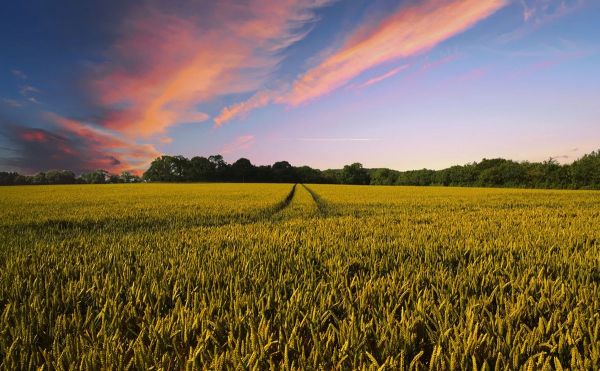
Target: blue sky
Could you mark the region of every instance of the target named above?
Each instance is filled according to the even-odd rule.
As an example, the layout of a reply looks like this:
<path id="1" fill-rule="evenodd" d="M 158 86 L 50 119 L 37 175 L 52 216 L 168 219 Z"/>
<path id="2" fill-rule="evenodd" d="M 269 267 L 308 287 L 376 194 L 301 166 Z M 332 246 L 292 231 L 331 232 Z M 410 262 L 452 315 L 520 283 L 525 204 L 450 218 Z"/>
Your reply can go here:
<path id="1" fill-rule="evenodd" d="M 260 165 L 281 160 L 321 168 L 337 168 L 357 160 L 367 167 L 388 167 L 397 169 L 438 168 L 494 157 L 539 161 L 552 157 L 566 163 L 600 147 L 600 3 L 589 0 L 434 0 L 424 1 L 272 0 L 171 2 L 153 0 L 110 2 L 9 2 L 0 15 L 0 169 L 29 173 L 64 167 L 79 172 L 99 168 L 111 171 L 141 171 L 160 154 L 207 155 L 221 153 L 230 162 L 245 156 Z"/>

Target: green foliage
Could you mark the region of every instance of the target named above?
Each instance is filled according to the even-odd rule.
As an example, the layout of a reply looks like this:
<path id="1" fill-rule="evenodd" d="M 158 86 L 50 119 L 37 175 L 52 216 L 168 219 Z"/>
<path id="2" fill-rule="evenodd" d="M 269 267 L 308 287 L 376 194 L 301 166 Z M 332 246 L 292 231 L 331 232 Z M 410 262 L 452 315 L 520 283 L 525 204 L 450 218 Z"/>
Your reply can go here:
<path id="1" fill-rule="evenodd" d="M 398 175 L 395 171 L 385 168 L 381 168 L 373 171 L 371 175 L 371 184 L 376 185 L 393 185 L 396 183 Z"/>
<path id="2" fill-rule="evenodd" d="M 133 185 L 9 187 L 0 190 L 0 369 L 385 369 L 597 369 L 600 362 L 600 199 L 596 192 L 316 185 L 292 187 L 288 184 L 141 184 Z"/>
<path id="3" fill-rule="evenodd" d="M 439 171 L 426 169 L 406 171 L 398 171 L 385 168 L 373 169 L 364 169 L 360 163 L 354 163 L 341 169 L 318 170 L 307 166 L 295 167 L 286 161 L 279 161 L 270 166 L 254 166 L 249 159 L 242 158 L 229 165 L 221 155 L 188 159 L 182 156 L 161 156 L 155 159 L 143 176 L 144 181 L 155 182 L 211 182 L 220 181 L 235 182 L 357 184 L 419 186 L 441 185 L 446 186 L 465 186 L 564 189 L 600 189 L 600 150 L 584 156 L 570 165 L 561 165 L 553 159 L 540 163 L 518 162 L 502 159 L 487 159 L 462 166 L 454 166 Z M 75 177 L 71 171 L 53 171 L 39 173 L 34 176 L 23 176 L 16 173 L 0 172 L 0 185 L 18 185 L 33 184 L 37 185 L 54 184 L 88 183 L 92 184 L 140 182 L 140 178 L 127 173 L 118 176 L 102 170 L 98 170 Z"/>
<path id="4" fill-rule="evenodd" d="M 587 188 L 600 188 L 600 150 L 586 155 L 572 164 L 570 168 L 573 182 L 576 187 Z"/>
<path id="5" fill-rule="evenodd" d="M 341 183 L 346 184 L 365 185 L 370 183 L 370 176 L 367 170 L 363 168 L 362 164 L 358 163 L 352 163 L 354 164 L 344 166 L 340 175 L 341 177 Z"/>
<path id="6" fill-rule="evenodd" d="M 93 184 L 102 184 L 107 183 L 111 180 L 110 175 L 107 171 L 103 170 L 97 170 L 92 172 L 81 174 L 81 178 L 84 183 Z"/>

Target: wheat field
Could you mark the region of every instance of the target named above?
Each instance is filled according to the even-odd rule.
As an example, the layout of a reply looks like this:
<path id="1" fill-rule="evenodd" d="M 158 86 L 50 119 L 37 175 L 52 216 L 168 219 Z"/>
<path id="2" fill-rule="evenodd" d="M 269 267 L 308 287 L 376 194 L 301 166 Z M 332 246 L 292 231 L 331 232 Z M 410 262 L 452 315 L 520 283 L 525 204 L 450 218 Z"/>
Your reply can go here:
<path id="1" fill-rule="evenodd" d="M 500 189 L 269 184 L 127 184 L 111 185 L 8 187 L 0 189 L 0 369 L 225 369 L 262 370 L 266 369 L 481 370 L 549 369 L 599 370 L 600 355 L 600 193 L 589 191 L 548 191 Z"/>

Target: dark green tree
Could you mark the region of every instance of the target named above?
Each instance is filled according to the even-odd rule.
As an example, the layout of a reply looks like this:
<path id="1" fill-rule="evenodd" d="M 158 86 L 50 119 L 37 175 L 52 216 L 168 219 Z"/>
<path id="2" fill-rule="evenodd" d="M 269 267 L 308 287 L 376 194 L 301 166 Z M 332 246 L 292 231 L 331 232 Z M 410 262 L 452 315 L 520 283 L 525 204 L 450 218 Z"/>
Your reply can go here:
<path id="1" fill-rule="evenodd" d="M 255 168 L 249 160 L 245 158 L 241 158 L 234 162 L 231 166 L 231 170 L 230 168 L 232 180 L 244 182 L 249 181 L 253 181 L 255 173 L 254 172 Z"/>
<path id="2" fill-rule="evenodd" d="M 216 175 L 216 167 L 215 163 L 204 157 L 195 156 L 190 161 L 190 180 L 195 181 L 209 181 L 215 179 Z"/>
<path id="3" fill-rule="evenodd" d="M 352 163 L 354 164 L 344 166 L 341 175 L 342 182 L 345 184 L 349 184 L 364 185 L 370 183 L 370 176 L 367 170 L 363 168 L 362 164 L 358 163 Z"/>
<path id="4" fill-rule="evenodd" d="M 398 172 L 390 169 L 385 168 L 381 168 L 374 171 L 371 176 L 371 184 L 376 185 L 394 185 L 398 177 Z"/>

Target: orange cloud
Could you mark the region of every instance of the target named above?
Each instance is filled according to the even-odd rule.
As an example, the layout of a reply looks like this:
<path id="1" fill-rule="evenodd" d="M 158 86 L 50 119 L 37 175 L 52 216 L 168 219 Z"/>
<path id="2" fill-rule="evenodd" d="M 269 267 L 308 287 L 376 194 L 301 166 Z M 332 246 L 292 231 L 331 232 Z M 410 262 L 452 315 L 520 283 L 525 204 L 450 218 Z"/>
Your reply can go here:
<path id="1" fill-rule="evenodd" d="M 210 117 L 197 109 L 198 105 L 223 95 L 246 92 L 258 89 L 265 81 L 281 60 L 280 50 L 305 37 L 301 26 L 314 19 L 313 9 L 327 4 L 331 0 L 252 0 L 245 2 L 227 0 L 208 4 L 199 15 L 197 10 L 191 9 L 185 14 L 168 14 L 157 9 L 141 12 L 127 22 L 122 31 L 123 36 L 108 53 L 111 63 L 100 68 L 100 75 L 93 84 L 101 104 L 112 108 L 103 123 L 105 127 L 130 135 L 149 136 L 165 132 L 167 128 L 180 123 L 206 121 Z"/>
<path id="2" fill-rule="evenodd" d="M 244 117 L 252 110 L 266 106 L 273 100 L 274 92 L 266 90 L 261 90 L 247 100 L 230 106 L 223 109 L 219 115 L 214 119 L 216 126 L 220 126 L 226 122 L 238 117 Z"/>
<path id="3" fill-rule="evenodd" d="M 467 29 L 495 12 L 507 4 L 507 0 L 429 0 L 411 6 L 403 7 L 379 23 L 362 27 L 350 36 L 344 46 L 296 80 L 289 94 L 280 98 L 279 102 L 295 106 L 326 94 L 344 85 L 349 81 L 372 67 L 401 58 L 409 57 L 429 50 L 441 42 Z"/>
<path id="4" fill-rule="evenodd" d="M 173 139 L 170 137 L 164 137 L 160 139 L 160 142 L 163 144 L 169 144 L 173 142 Z"/>

